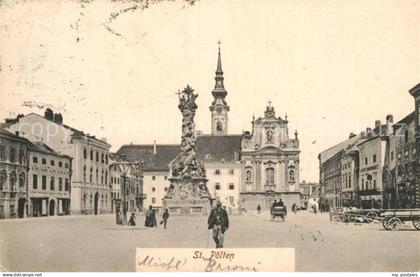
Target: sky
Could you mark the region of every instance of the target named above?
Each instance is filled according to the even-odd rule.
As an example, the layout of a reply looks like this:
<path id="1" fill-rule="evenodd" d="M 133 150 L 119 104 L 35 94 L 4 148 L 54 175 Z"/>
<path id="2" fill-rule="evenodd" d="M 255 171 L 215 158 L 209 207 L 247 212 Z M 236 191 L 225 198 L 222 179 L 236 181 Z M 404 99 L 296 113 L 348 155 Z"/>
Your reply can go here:
<path id="1" fill-rule="evenodd" d="M 222 63 L 229 107 L 229 133 L 238 134 L 250 129 L 253 113 L 257 117 L 263 116 L 268 100 L 272 102 L 277 116 L 288 117 L 290 135 L 297 129 L 300 141 L 301 180 L 318 182 L 318 153 L 346 139 L 350 132 L 358 133 L 374 125 L 375 119 L 384 121 L 387 114 L 393 114 L 395 123 L 414 110 L 414 101 L 407 91 L 420 81 L 420 1 L 385 1 L 279 0 L 273 1 L 247 0 L 151 1 L 146 9 L 144 0 L 121 1 L 21 0 L 17 1 L 0 1 L 0 119 L 33 112 L 42 114 L 47 106 L 63 114 L 65 124 L 107 140 L 115 152 L 122 144 L 171 143 L 181 143 L 181 115 L 177 108 L 178 100 L 175 93 L 189 84 L 198 94 L 196 128 L 210 134 L 210 110 L 217 59 L 218 40 L 221 41 Z"/>

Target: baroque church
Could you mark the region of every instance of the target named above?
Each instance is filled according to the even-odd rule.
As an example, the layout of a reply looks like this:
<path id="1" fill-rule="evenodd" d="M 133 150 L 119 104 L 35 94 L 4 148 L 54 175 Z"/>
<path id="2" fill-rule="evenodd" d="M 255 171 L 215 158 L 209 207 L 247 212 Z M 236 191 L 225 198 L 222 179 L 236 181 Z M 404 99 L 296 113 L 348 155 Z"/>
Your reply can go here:
<path id="1" fill-rule="evenodd" d="M 206 171 L 207 187 L 213 199 L 220 200 L 230 214 L 246 210 L 255 210 L 259 204 L 264 209 L 269 209 L 274 200 L 282 199 L 289 210 L 294 203 L 300 204 L 298 185 L 299 181 L 299 144 L 297 131 L 293 138 L 289 138 L 288 121 L 276 116 L 274 108 L 269 104 L 266 109 L 263 118 L 253 119 L 251 132 L 247 131 L 240 134 L 229 134 L 229 115 L 230 108 L 226 100 L 228 93 L 225 88 L 220 47 L 219 43 L 214 89 L 212 90 L 213 100 L 209 108 L 211 115 L 211 134 L 197 133 L 196 150 L 197 160 L 204 165 Z M 176 158 L 180 151 L 180 144 L 164 145 L 154 143 L 153 145 L 141 144 L 124 145 L 118 150 L 117 154 L 126 156 L 129 160 L 144 160 L 144 172 L 143 188 L 147 197 L 144 201 L 145 208 L 151 205 L 159 211 L 162 207 L 162 201 L 170 184 L 169 179 L 171 175 L 171 164 Z"/>
<path id="2" fill-rule="evenodd" d="M 219 48 L 215 82 L 215 86 L 212 92 L 214 99 L 210 106 L 211 116 L 211 135 L 207 136 L 207 141 L 212 140 L 217 147 L 226 149 L 225 153 L 239 151 L 233 159 L 217 161 L 219 165 L 212 165 L 215 169 L 239 167 L 240 171 L 237 185 L 239 194 L 237 204 L 238 208 L 249 210 L 255 210 L 258 205 L 264 208 L 269 208 L 274 200 L 281 199 L 289 208 L 295 203 L 300 205 L 299 190 L 299 143 L 297 130 L 293 138 L 289 138 L 288 120 L 276 116 L 274 108 L 271 103 L 267 106 L 263 118 L 252 119 L 252 132 L 247 131 L 240 135 L 228 134 L 228 128 L 229 124 L 228 115 L 230 108 L 226 101 L 227 92 L 224 86 L 224 80 L 221 59 L 220 46 Z M 207 144 L 197 143 L 205 147 L 196 149 L 198 153 L 208 152 L 207 157 L 211 155 Z M 212 192 L 212 171 L 208 171 L 208 185 Z M 207 169 L 210 165 L 204 156 L 204 161 Z M 228 145 L 226 138 L 231 138 Z M 199 136 L 198 142 L 204 138 Z M 224 178 L 219 178 L 222 183 Z"/>

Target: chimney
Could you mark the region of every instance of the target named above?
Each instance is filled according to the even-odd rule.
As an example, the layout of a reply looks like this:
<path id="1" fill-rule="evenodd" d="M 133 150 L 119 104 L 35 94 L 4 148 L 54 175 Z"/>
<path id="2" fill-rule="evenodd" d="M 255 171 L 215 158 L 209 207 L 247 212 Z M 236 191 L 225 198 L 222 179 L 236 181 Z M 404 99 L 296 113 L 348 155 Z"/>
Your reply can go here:
<path id="1" fill-rule="evenodd" d="M 156 140 L 154 140 L 153 149 L 153 154 L 157 154 Z"/>
<path id="2" fill-rule="evenodd" d="M 349 139 L 350 139 L 356 136 L 356 134 L 352 132 L 349 134 Z"/>
<path id="3" fill-rule="evenodd" d="M 365 138 L 366 137 L 366 133 L 367 132 L 363 131 L 361 133 L 361 138 Z"/>
<path id="4" fill-rule="evenodd" d="M 373 130 L 369 127 L 367 127 L 366 130 L 366 135 L 369 136 L 371 135 L 372 131 Z"/>
<path id="5" fill-rule="evenodd" d="M 375 128 L 376 128 L 380 127 L 381 123 L 381 121 L 380 120 L 376 120 L 375 123 Z"/>

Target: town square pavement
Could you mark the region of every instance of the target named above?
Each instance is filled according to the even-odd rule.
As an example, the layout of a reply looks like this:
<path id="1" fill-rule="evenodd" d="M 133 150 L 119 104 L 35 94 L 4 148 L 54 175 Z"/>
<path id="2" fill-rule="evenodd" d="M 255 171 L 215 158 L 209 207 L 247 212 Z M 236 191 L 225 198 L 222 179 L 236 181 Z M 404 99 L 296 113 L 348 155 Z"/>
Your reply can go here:
<path id="1" fill-rule="evenodd" d="M 115 224 L 115 215 L 100 215 L 98 216 L 76 216 L 6 220 L 0 220 L 0 269 L 13 271 L 135 271 L 135 247 L 150 248 L 199 248 L 214 247 L 206 222 L 208 218 L 200 216 L 193 217 L 171 216 L 166 230 L 160 225 L 156 228 L 144 228 L 144 216 L 138 214 L 136 227 L 119 226 Z M 397 231 L 385 231 L 379 223 L 363 224 L 330 222 L 328 214 L 312 213 L 304 211 L 297 214 L 288 214 L 285 222 L 272 222 L 266 212 L 260 215 L 250 212 L 242 215 L 230 216 L 230 227 L 225 236 L 225 248 L 284 247 L 295 248 L 295 271 L 418 271 L 420 258 L 420 232 L 414 230 L 411 224 L 407 224 Z"/>

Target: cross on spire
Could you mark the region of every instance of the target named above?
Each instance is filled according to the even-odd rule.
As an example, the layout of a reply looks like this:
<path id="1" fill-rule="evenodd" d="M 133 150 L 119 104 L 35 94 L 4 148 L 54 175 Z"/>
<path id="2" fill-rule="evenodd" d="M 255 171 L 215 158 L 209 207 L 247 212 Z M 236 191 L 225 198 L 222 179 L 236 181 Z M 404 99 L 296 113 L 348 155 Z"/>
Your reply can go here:
<path id="1" fill-rule="evenodd" d="M 175 94 L 178 95 L 179 99 L 180 98 L 182 93 L 181 93 L 179 89 L 178 90 Z"/>
<path id="2" fill-rule="evenodd" d="M 270 106 L 271 108 L 272 101 L 268 101 L 269 108 Z"/>

